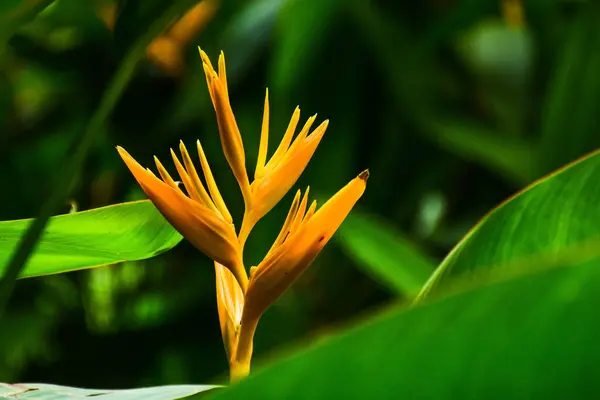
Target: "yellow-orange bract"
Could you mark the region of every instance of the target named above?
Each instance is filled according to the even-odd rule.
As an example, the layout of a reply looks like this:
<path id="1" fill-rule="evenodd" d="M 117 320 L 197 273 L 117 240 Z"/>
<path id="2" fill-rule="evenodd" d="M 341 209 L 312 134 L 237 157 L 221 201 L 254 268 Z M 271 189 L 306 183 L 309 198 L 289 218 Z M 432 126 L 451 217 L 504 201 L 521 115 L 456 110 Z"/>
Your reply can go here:
<path id="1" fill-rule="evenodd" d="M 157 158 L 155 160 L 159 173 L 164 180 L 158 178 L 149 170 L 145 169 L 122 148 L 118 147 L 119 153 L 134 176 L 146 194 L 165 218 L 187 239 L 196 247 L 217 262 L 229 268 L 240 284 L 244 289 L 247 283 L 247 276 L 243 266 L 241 250 L 230 215 L 225 207 L 215 183 L 208 185 L 211 195 L 207 193 L 199 178 L 183 143 L 181 143 L 182 154 L 186 168 L 182 166 L 174 152 L 170 150 L 178 171 L 188 193 L 189 197 L 184 194 Z M 203 163 L 203 168 L 206 164 L 205 174 L 209 182 L 214 182 L 207 163 Z M 201 152 L 201 148 L 198 141 L 198 147 Z"/>
<path id="2" fill-rule="evenodd" d="M 254 333 L 260 317 L 290 286 L 309 265 L 327 243 L 365 191 L 369 171 L 364 171 L 339 191 L 319 209 L 315 200 L 309 205 L 308 188 L 302 197 L 298 190 L 282 229 L 262 262 L 252 268 L 249 279 L 243 263 L 243 246 L 250 232 L 256 223 L 277 204 L 296 182 L 312 157 L 328 126 L 327 119 L 309 134 L 317 115 L 310 117 L 294 140 L 294 136 L 300 117 L 300 111 L 297 107 L 279 145 L 267 163 L 269 113 L 268 90 L 265 97 L 264 110 L 257 164 L 252 183 L 248 178 L 242 137 L 230 105 L 224 57 L 221 52 L 216 73 L 207 55 L 200 50 L 211 99 L 216 113 L 221 144 L 227 160 L 240 187 L 245 202 L 245 210 L 239 233 L 235 231 L 231 216 L 220 193 L 201 145 L 196 143 L 206 189 L 185 146 L 179 143 L 183 164 L 171 149 L 172 158 L 187 194 L 182 191 L 160 162 L 154 158 L 161 179 L 140 165 L 122 148 L 118 147 L 119 153 L 146 194 L 164 216 L 182 235 L 214 261 L 218 312 L 223 341 L 229 360 L 232 381 L 239 379 L 249 374 Z"/>

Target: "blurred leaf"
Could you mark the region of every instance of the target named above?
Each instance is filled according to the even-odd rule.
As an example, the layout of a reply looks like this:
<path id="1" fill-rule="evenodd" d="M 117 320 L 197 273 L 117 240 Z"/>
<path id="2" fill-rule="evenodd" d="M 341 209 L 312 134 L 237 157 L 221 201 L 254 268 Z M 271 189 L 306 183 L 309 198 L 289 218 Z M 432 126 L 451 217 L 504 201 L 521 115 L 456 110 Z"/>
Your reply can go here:
<path id="1" fill-rule="evenodd" d="M 312 63 L 314 58 L 318 53 L 317 49 L 322 42 L 322 37 L 326 35 L 327 30 L 331 23 L 334 14 L 341 4 L 340 0 L 323 1 L 319 0 L 287 0 L 281 10 L 277 24 L 277 38 L 271 63 L 274 85 L 275 89 L 284 91 L 298 82 L 308 65 Z"/>
<path id="2" fill-rule="evenodd" d="M 6 44 L 13 34 L 23 25 L 31 21 L 42 11 L 51 4 L 53 3 L 53 0 L 22 0 L 14 7 L 7 10 L 2 10 L 2 14 L 0 16 L 0 55 L 4 52 Z M 3 6 L 9 6 L 13 5 L 14 1 L 7 2 L 3 2 Z"/>
<path id="3" fill-rule="evenodd" d="M 147 32 L 148 28 L 158 17 L 164 13 L 166 2 L 161 0 L 118 0 L 118 13 L 114 29 L 114 41 L 118 50 L 122 55 L 131 47 L 135 40 Z"/>
<path id="4" fill-rule="evenodd" d="M 562 49 L 556 59 L 558 64 L 550 80 L 542 110 L 541 131 L 541 173 L 545 173 L 577 157 L 600 146 L 600 137 L 597 131 L 597 116 L 600 111 L 600 54 L 600 31 L 598 27 L 600 20 L 600 6 L 592 1 L 582 5 L 580 12 L 572 23 L 571 30 L 563 42 Z"/>
<path id="5" fill-rule="evenodd" d="M 412 123 L 419 125 L 432 118 L 431 100 L 436 96 L 436 77 L 440 74 L 433 62 L 432 54 L 424 47 L 424 43 L 413 37 L 407 28 L 408 23 L 400 18 L 401 22 L 393 16 L 378 8 L 375 2 L 360 0 L 352 0 L 344 3 L 358 30 L 365 38 L 368 46 L 372 51 L 371 55 L 360 54 L 361 57 L 370 57 L 377 62 L 379 71 L 386 88 L 391 94 L 398 112 Z M 373 77 L 369 78 L 374 81 Z"/>
<path id="6" fill-rule="evenodd" d="M 226 29 L 223 40 L 224 44 L 223 46 L 224 50 L 227 55 L 227 66 L 228 80 L 230 85 L 234 86 L 236 82 L 253 63 L 259 57 L 261 48 L 265 46 L 271 36 L 271 31 L 279 14 L 279 12 L 286 0 L 255 0 L 243 4 L 244 8 L 237 13 Z"/>
<path id="7" fill-rule="evenodd" d="M 122 262 L 150 258 L 170 249 L 180 242 L 182 238 L 160 214 L 150 201 L 137 201 L 52 217 L 33 254 L 20 277 L 27 277 L 58 273 Z M 0 222 L 0 272 L 4 272 L 6 265 L 20 238 L 28 228 L 32 219 Z"/>
<path id="8" fill-rule="evenodd" d="M 417 249 L 413 243 L 391 227 L 371 216 L 354 211 L 344 222 L 339 231 L 339 241 L 346 252 L 356 260 L 359 266 L 385 286 L 400 294 L 412 297 L 420 291 L 428 278 L 434 270 L 437 263 Z"/>
<path id="9" fill-rule="evenodd" d="M 139 399 L 150 400 L 169 400 L 182 398 L 211 390 L 220 387 L 215 385 L 178 385 L 154 387 L 136 389 L 116 390 L 104 390 L 86 389 L 46 384 L 15 384 L 13 385 L 0 383 L 0 397 L 7 396 L 14 398 L 50 399 L 54 400 L 80 398 L 94 398 L 98 397 L 107 400 L 135 400 Z"/>
<path id="10" fill-rule="evenodd" d="M 549 399 L 586 398 L 600 389 L 596 367 L 600 352 L 597 342 L 600 332 L 600 325 L 597 321 L 597 305 L 600 301 L 600 263 L 588 263 L 544 272 L 467 291 L 410 309 L 395 309 L 346 332 L 329 338 L 284 360 L 272 364 L 243 381 L 215 394 L 214 400 L 250 399 L 290 399 L 375 398 L 470 399 L 495 398 Z"/>
<path id="11" fill-rule="evenodd" d="M 463 55 L 467 63 L 471 69 L 482 75 L 501 77 L 506 84 L 517 85 L 527 85 L 533 61 L 534 50 L 530 31 L 523 28 L 519 29 L 507 25 L 506 21 L 499 19 L 483 20 L 459 38 L 458 49 Z"/>
<path id="12" fill-rule="evenodd" d="M 426 122 L 428 136 L 442 147 L 464 158 L 478 163 L 503 176 L 513 182 L 521 184 L 530 182 L 533 172 L 535 157 L 534 150 L 530 144 L 523 140 L 507 136 L 470 122 L 450 119 L 443 120 L 437 119 Z"/>
<path id="13" fill-rule="evenodd" d="M 600 187 L 600 152 L 595 152 L 586 158 L 579 160 L 548 176 L 539 180 L 497 207 L 481 220 L 456 246 L 440 265 L 423 290 L 423 296 L 445 279 L 463 274 L 468 271 L 497 268 L 525 272 L 535 267 L 535 260 L 543 259 L 549 263 L 565 262 L 559 256 L 578 254 L 583 255 L 596 247 L 600 252 Z"/>

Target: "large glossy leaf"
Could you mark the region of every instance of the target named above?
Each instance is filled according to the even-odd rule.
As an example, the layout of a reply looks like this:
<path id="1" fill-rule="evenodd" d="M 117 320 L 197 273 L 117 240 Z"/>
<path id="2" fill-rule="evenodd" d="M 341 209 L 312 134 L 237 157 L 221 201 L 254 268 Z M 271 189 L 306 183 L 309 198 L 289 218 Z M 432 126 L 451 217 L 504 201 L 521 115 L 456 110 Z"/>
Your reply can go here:
<path id="1" fill-rule="evenodd" d="M 174 247 L 182 238 L 148 200 L 125 203 L 69 214 L 52 217 L 42 238 L 20 277 L 27 277 L 58 273 L 115 263 L 150 258 Z M 0 276 L 21 235 L 25 232 L 32 220 L 0 221 Z"/>
<path id="2" fill-rule="evenodd" d="M 355 211 L 346 219 L 340 228 L 338 238 L 345 252 L 355 259 L 358 265 L 381 283 L 397 293 L 410 297 L 416 295 L 422 288 L 427 279 L 435 269 L 436 263 L 415 246 L 409 239 L 404 237 L 389 225 L 370 216 Z"/>
<path id="3" fill-rule="evenodd" d="M 172 400 L 186 397 L 211 390 L 218 387 L 214 385 L 177 385 L 121 390 L 108 390 L 86 389 L 71 387 L 46 384 L 6 384 L 0 383 L 0 398 L 54 400 L 88 398 L 111 400 Z"/>
<path id="4" fill-rule="evenodd" d="M 560 254 L 584 251 L 589 248 L 600 248 L 600 152 L 596 152 L 591 155 L 572 164 L 534 183 L 496 208 L 479 222 L 471 231 L 453 250 L 438 268 L 422 292 L 423 296 L 445 279 L 476 270 L 498 269 L 526 270 L 535 267 L 534 260 L 542 258 L 550 262 L 560 262 Z"/>
<path id="5" fill-rule="evenodd" d="M 429 399 L 530 398 L 584 398 L 600 389 L 599 375 L 595 366 L 600 355 L 597 338 L 600 333 L 596 309 L 600 299 L 600 196 L 600 153 L 595 153 L 536 183 L 492 212 L 457 246 L 445 263 L 447 284 L 441 287 L 436 298 L 429 298 L 409 308 L 398 308 L 260 371 L 245 381 L 216 395 L 215 399 L 272 398 L 425 398 Z"/>
<path id="6" fill-rule="evenodd" d="M 334 398 L 421 399 L 550 399 L 587 398 L 600 389 L 600 375 L 597 368 L 600 351 L 597 341 L 600 331 L 597 315 L 597 306 L 600 301 L 600 264 L 596 262 L 574 267 L 565 267 L 477 288 L 412 308 L 392 310 L 344 334 L 332 337 L 304 351 L 260 371 L 250 378 L 215 395 L 214 400 L 250 399 L 330 399 Z"/>

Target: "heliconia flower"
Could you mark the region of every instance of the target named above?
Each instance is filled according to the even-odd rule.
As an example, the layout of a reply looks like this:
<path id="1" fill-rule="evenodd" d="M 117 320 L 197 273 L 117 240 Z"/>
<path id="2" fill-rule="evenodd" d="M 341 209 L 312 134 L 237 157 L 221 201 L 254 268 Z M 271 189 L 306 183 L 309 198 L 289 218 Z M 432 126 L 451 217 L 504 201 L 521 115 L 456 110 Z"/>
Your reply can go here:
<path id="1" fill-rule="evenodd" d="M 224 54 L 221 52 L 218 61 L 218 74 L 214 69 L 208 57 L 205 52 L 199 49 L 203 64 L 210 96 L 216 113 L 221 143 L 226 158 L 241 189 L 246 205 L 250 200 L 250 186 L 245 164 L 245 155 L 241 135 L 238 127 L 230 104 L 228 92 Z"/>
<path id="2" fill-rule="evenodd" d="M 201 181 L 187 150 L 181 141 L 180 148 L 183 161 L 183 166 L 172 149 L 171 155 L 188 195 L 186 196 L 156 157 L 155 161 L 161 180 L 148 169 L 144 169 L 128 152 L 121 147 L 117 147 L 119 153 L 134 176 L 151 201 L 172 226 L 196 247 L 213 260 L 228 268 L 239 283 L 243 291 L 246 289 L 248 279 L 243 265 L 241 248 L 238 241 L 230 213 L 227 209 L 216 184 L 199 140 L 197 146 L 201 164 L 208 189 L 208 193 Z"/>
<path id="3" fill-rule="evenodd" d="M 265 96 L 264 111 L 259 150 L 254 180 L 251 185 L 252 203 L 248 217 L 249 221 L 255 223 L 273 208 L 291 188 L 297 181 L 312 157 L 328 126 L 329 121 L 327 119 L 309 134 L 310 129 L 316 119 L 316 115 L 310 116 L 294 140 L 292 140 L 300 119 L 300 110 L 297 106 L 294 112 L 284 135 L 278 147 L 268 162 L 266 163 L 269 131 L 269 104 L 268 89 Z"/>
<path id="4" fill-rule="evenodd" d="M 214 69 L 206 53 L 199 49 L 211 98 L 217 117 L 221 141 L 225 155 L 241 188 L 246 207 L 246 211 L 239 236 L 242 246 L 250 231 L 257 222 L 277 204 L 296 182 L 308 164 L 328 126 L 328 119 L 322 123 L 309 134 L 310 129 L 316 119 L 316 115 L 309 118 L 293 141 L 300 118 L 300 109 L 296 108 L 280 144 L 267 163 L 269 128 L 269 109 L 268 90 L 266 91 L 259 149 L 254 180 L 249 183 L 245 162 L 245 154 L 241 136 L 229 101 L 224 54 L 220 54 L 218 62 L 218 74 Z"/>
<path id="5" fill-rule="evenodd" d="M 242 368 L 238 371 L 234 371 L 232 376 L 243 375 L 248 367 L 252 351 L 252 339 L 260 316 L 267 310 L 310 264 L 330 239 L 364 192 L 369 174 L 367 169 L 351 181 L 331 198 L 317 211 L 315 201 L 308 207 L 308 189 L 300 202 L 300 192 L 297 193 L 281 231 L 267 255 L 259 265 L 251 269 L 248 287 L 245 296 L 237 347 L 231 367 Z"/>
<path id="6" fill-rule="evenodd" d="M 225 267 L 215 261 L 216 283 L 217 305 L 221 331 L 224 345 L 228 357 L 229 359 L 236 344 L 236 331 L 240 323 L 241 319 L 244 302 L 244 295 L 237 281 L 231 272 Z"/>

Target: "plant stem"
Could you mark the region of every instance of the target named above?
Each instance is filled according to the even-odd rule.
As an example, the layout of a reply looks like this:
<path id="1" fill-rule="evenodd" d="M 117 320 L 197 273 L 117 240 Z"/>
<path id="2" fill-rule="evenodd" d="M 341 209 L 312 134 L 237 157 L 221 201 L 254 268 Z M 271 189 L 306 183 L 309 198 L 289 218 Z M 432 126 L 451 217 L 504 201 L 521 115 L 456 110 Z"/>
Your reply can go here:
<path id="1" fill-rule="evenodd" d="M 252 211 L 245 210 L 243 218 L 242 223 L 238 237 L 239 242 L 242 250 L 243 251 L 244 246 L 249 235 L 256 223 L 255 219 L 252 214 Z"/>
<path id="2" fill-rule="evenodd" d="M 242 318 L 238 331 L 238 340 L 230 362 L 230 381 L 233 383 L 238 381 L 249 375 L 253 348 L 253 340 L 256 329 L 257 328 L 258 318 L 247 321 Z"/>

